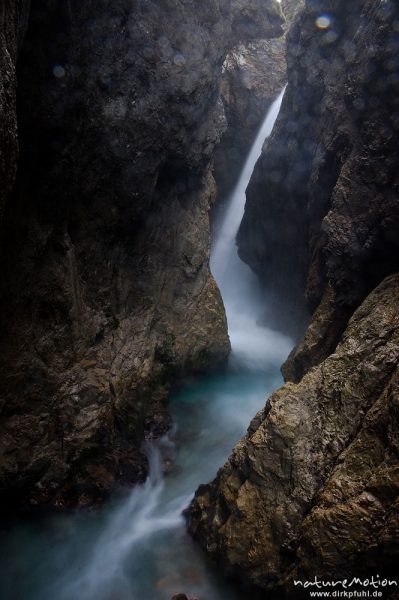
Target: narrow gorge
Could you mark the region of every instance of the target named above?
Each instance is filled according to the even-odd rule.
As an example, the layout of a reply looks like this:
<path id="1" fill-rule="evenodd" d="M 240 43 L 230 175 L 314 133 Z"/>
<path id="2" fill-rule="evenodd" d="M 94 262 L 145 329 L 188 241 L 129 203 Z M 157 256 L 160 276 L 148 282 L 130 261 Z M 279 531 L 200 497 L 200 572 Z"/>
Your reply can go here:
<path id="1" fill-rule="evenodd" d="M 204 2 L 196 12 L 189 3 L 113 2 L 58 3 L 37 0 L 30 5 L 28 28 L 24 25 L 21 5 L 10 1 L 3 11 L 10 28 L 5 39 L 8 57 L 11 33 L 22 37 L 17 68 L 19 151 L 18 175 L 3 218 L 1 314 L 2 456 L 0 478 L 4 501 L 31 505 L 80 506 L 96 502 L 121 484 L 144 481 L 148 460 L 139 450 L 144 431 L 148 436 L 164 433 L 170 425 L 165 403 L 168 393 L 183 377 L 219 367 L 225 360 L 230 349 L 221 297 L 209 270 L 209 208 L 216 191 L 209 160 L 226 124 L 218 90 L 222 64 L 230 48 L 242 41 L 281 35 L 283 21 L 275 2 L 224 3 Z M 16 170 L 15 160 L 6 170 L 9 180 Z"/>
<path id="2" fill-rule="evenodd" d="M 309 598 L 324 585 L 337 592 L 396 600 L 398 596 L 399 512 L 398 360 L 399 356 L 399 142 L 399 8 L 394 0 L 203 0 L 119 0 L 113 1 L 3 0 L 0 9 L 0 307 L 0 473 L 1 535 L 0 598 L 7 600 L 237 600 Z"/>

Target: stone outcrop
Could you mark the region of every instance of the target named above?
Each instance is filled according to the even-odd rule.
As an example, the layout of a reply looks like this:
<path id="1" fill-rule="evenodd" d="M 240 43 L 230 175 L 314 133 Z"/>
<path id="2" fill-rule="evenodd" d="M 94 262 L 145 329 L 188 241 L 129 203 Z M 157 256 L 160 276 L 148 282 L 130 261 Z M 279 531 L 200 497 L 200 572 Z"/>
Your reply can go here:
<path id="1" fill-rule="evenodd" d="M 381 3 L 308 0 L 288 33 L 288 87 L 273 135 L 267 143 L 248 190 L 246 212 L 239 234 L 239 250 L 269 291 L 273 287 L 278 298 L 285 297 L 294 311 L 305 291 L 312 317 L 308 330 L 282 370 L 288 383 L 272 395 L 213 482 L 199 488 L 189 511 L 189 529 L 209 554 L 231 575 L 273 593 L 300 596 L 293 579 L 341 579 L 377 575 L 395 578 L 398 552 L 399 433 L 398 429 L 399 289 L 398 102 L 399 64 L 397 59 L 399 8 L 392 0 Z"/>
<path id="2" fill-rule="evenodd" d="M 202 2 L 194 7 L 191 2 L 74 1 L 57 3 L 46 0 L 32 3 L 28 28 L 18 67 L 20 161 L 13 199 L 6 205 L 2 235 L 1 292 L 1 353 L 0 484 L 3 501 L 16 504 L 23 498 L 28 504 L 83 505 L 101 499 L 118 485 L 143 480 L 147 462 L 139 450 L 143 435 L 158 435 L 169 425 L 164 403 L 172 382 L 215 366 L 227 357 L 229 346 L 221 297 L 209 270 L 209 234 L 208 211 L 216 192 L 210 166 L 214 148 L 226 124 L 219 96 L 220 70 L 228 52 L 241 41 L 282 35 L 282 19 L 275 1 Z M 15 167 L 15 151 L 3 167 L 10 188 Z M 10 129 L 15 149 L 15 119 L 10 111 Z"/>
<path id="3" fill-rule="evenodd" d="M 398 8 L 395 3 L 309 1 L 289 32 L 287 54 L 289 83 L 275 131 L 265 149 L 248 190 L 246 211 L 238 238 L 240 256 L 251 265 L 265 285 L 287 299 L 291 312 L 300 304 L 304 288 L 311 312 L 319 306 L 303 344 L 297 348 L 285 369 L 286 378 L 298 381 L 305 371 L 333 351 L 352 312 L 382 278 L 398 268 L 398 233 L 399 205 L 396 188 L 398 184 L 397 103 L 398 90 L 397 33 Z M 316 22 L 322 15 L 327 15 L 327 21 Z"/>
<path id="4" fill-rule="evenodd" d="M 386 279 L 368 297 L 354 314 L 335 352 L 320 364 L 309 371 L 298 384 L 288 383 L 272 395 L 265 408 L 256 415 L 249 427 L 247 435 L 237 446 L 213 483 L 200 487 L 190 510 L 190 530 L 210 555 L 219 561 L 232 576 L 240 575 L 259 587 L 294 592 L 293 579 L 311 580 L 315 577 L 330 579 L 374 574 L 394 576 L 399 547 L 397 535 L 399 516 L 397 508 L 399 487 L 398 402 L 399 317 L 397 307 L 399 300 L 399 274 Z"/>

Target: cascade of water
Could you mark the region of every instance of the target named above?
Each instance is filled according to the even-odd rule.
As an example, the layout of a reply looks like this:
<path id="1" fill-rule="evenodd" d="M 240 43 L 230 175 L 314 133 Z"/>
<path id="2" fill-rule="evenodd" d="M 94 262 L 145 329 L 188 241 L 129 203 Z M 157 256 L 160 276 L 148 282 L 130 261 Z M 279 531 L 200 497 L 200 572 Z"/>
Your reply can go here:
<path id="1" fill-rule="evenodd" d="M 245 193 L 256 162 L 260 156 L 265 139 L 270 135 L 279 112 L 284 94 L 285 87 L 271 106 L 257 135 L 249 154 L 238 182 L 233 192 L 219 227 L 211 255 L 211 269 L 221 291 L 226 311 L 232 348 L 231 365 L 244 366 L 252 370 L 259 370 L 285 354 L 292 343 L 287 337 L 277 332 L 259 326 L 264 307 L 257 279 L 248 266 L 241 261 L 238 256 L 235 240 L 244 212 L 246 198 Z"/>
<path id="2" fill-rule="evenodd" d="M 225 304 L 233 350 L 233 362 L 237 365 L 257 370 L 278 361 L 289 352 L 290 341 L 280 334 L 266 330 L 258 326 L 256 321 L 260 313 L 260 302 L 256 294 L 256 279 L 248 267 L 238 258 L 235 239 L 245 206 L 245 191 L 266 137 L 270 135 L 282 102 L 284 89 L 270 108 L 254 142 L 237 185 L 229 203 L 211 254 L 211 267 L 220 287 Z M 118 580 L 121 590 L 125 586 L 121 566 L 127 554 L 141 548 L 146 539 L 154 539 L 164 529 L 172 531 L 182 524 L 182 510 L 188 503 L 195 486 L 189 487 L 194 483 L 187 479 L 187 470 L 182 478 L 176 477 L 172 497 L 165 496 L 164 483 L 160 470 L 160 452 L 158 446 L 153 445 L 150 454 L 150 474 L 146 483 L 134 492 L 128 501 L 110 521 L 99 541 L 99 549 L 94 553 L 90 565 L 81 578 L 73 583 L 73 592 L 83 588 L 90 591 L 88 597 L 102 598 L 107 582 Z M 240 431 L 250 415 L 245 410 L 238 428 L 227 421 L 234 401 L 230 395 L 227 402 L 220 404 L 218 416 L 227 432 Z M 206 429 L 203 434 L 207 442 L 208 453 L 214 439 L 214 431 L 208 437 Z M 205 470 L 200 474 L 197 469 L 196 477 L 206 477 Z M 215 457 L 216 464 L 221 455 L 219 447 Z M 251 402 L 247 393 L 247 410 Z M 72 590 L 68 589 L 66 598 L 70 597 Z M 201 453 L 202 447 L 197 445 L 197 452 Z M 130 520 L 131 524 L 126 528 L 125 524 Z"/>

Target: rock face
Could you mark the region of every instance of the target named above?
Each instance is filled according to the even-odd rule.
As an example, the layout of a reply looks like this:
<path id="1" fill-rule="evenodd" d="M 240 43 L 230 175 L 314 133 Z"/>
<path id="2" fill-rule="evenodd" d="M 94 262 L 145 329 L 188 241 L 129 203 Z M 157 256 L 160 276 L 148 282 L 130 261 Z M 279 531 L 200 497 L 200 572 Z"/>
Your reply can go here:
<path id="1" fill-rule="evenodd" d="M 251 265 L 264 283 L 289 300 L 291 311 L 296 309 L 305 288 L 308 305 L 312 311 L 319 306 L 303 345 L 298 347 L 285 370 L 286 377 L 298 381 L 305 371 L 333 351 L 352 312 L 383 277 L 398 268 L 398 234 L 399 204 L 397 196 L 398 174 L 398 89 L 397 36 L 398 8 L 393 2 L 335 3 L 318 0 L 308 3 L 289 32 L 287 54 L 289 83 L 276 129 L 259 162 L 248 192 L 246 212 L 238 238 L 240 256 Z M 317 19 L 324 14 L 328 15 L 327 28 L 322 20 L 317 27 Z"/>
<path id="2" fill-rule="evenodd" d="M 284 367 L 285 379 L 292 380 L 277 391 L 250 424 L 247 436 L 239 443 L 213 483 L 199 487 L 189 512 L 189 529 L 204 548 L 229 573 L 265 590 L 298 598 L 299 592 L 293 585 L 294 579 L 370 577 L 372 573 L 395 578 L 398 555 L 399 430 L 398 391 L 399 325 L 397 306 L 399 298 L 398 95 L 399 86 L 398 39 L 399 8 L 395 2 L 334 2 L 309 0 L 288 34 L 288 87 L 275 131 L 257 165 L 249 190 L 245 217 L 239 233 L 240 254 L 258 274 L 267 288 L 273 283 L 278 295 L 288 296 L 293 307 L 305 292 L 313 317 L 304 337 Z"/>
<path id="3" fill-rule="evenodd" d="M 0 7 L 0 132 L 0 226 L 6 203 L 10 196 L 14 182 L 17 168 L 18 144 L 16 107 L 17 99 L 16 90 L 17 86 L 16 67 L 19 50 L 22 45 L 27 26 L 30 0 L 2 0 Z"/>
<path id="4" fill-rule="evenodd" d="M 143 480 L 147 462 L 138 449 L 144 434 L 157 435 L 169 425 L 164 404 L 171 382 L 215 366 L 226 358 L 229 349 L 224 310 L 209 268 L 209 236 L 208 209 L 216 193 L 210 167 L 213 150 L 226 124 L 218 92 L 221 67 L 229 50 L 241 41 L 280 35 L 282 22 L 276 2 L 206 1 L 195 7 L 188 1 L 147 2 L 126 0 L 59 3 L 47 0 L 32 2 L 28 31 L 19 61 L 18 80 L 19 98 L 18 112 L 21 153 L 13 200 L 5 209 L 2 245 L 0 386 L 1 400 L 0 485 L 5 502 L 47 503 L 58 506 L 92 503 L 120 484 Z M 10 187 L 15 167 L 15 150 L 9 165 L 2 166 Z M 11 136 L 15 149 L 15 118 L 8 107 Z"/>
<path id="5" fill-rule="evenodd" d="M 281 0 L 281 4 L 282 10 L 288 24 L 290 24 L 295 17 L 298 12 L 303 8 L 305 0 Z"/>
<path id="6" fill-rule="evenodd" d="M 244 439 L 239 443 L 213 483 L 199 488 L 190 512 L 190 529 L 210 555 L 221 561 L 230 574 L 240 574 L 257 586 L 275 590 L 282 587 L 289 591 L 295 579 L 312 580 L 315 576 L 328 579 L 375 574 L 394 576 L 399 549 L 398 537 L 399 448 L 398 441 L 399 411 L 398 377 L 399 337 L 399 274 L 385 279 L 354 314 L 334 354 L 308 372 L 298 384 L 288 383 L 272 395 L 267 405 L 253 420 Z"/>

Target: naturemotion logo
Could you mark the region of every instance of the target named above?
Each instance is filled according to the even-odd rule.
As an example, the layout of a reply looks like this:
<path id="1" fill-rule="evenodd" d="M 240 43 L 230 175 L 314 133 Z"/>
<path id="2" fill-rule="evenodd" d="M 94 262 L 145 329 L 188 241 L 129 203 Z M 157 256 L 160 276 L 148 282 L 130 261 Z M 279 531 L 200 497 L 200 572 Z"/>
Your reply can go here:
<path id="1" fill-rule="evenodd" d="M 364 598 L 384 598 L 383 592 L 388 591 L 392 592 L 392 588 L 398 587 L 398 581 L 392 579 L 382 578 L 378 575 L 363 579 L 358 577 L 353 577 L 352 579 L 330 580 L 319 579 L 316 575 L 313 580 L 294 580 L 294 586 L 309 591 L 309 597 L 314 598 L 347 598 L 351 599 Z"/>

